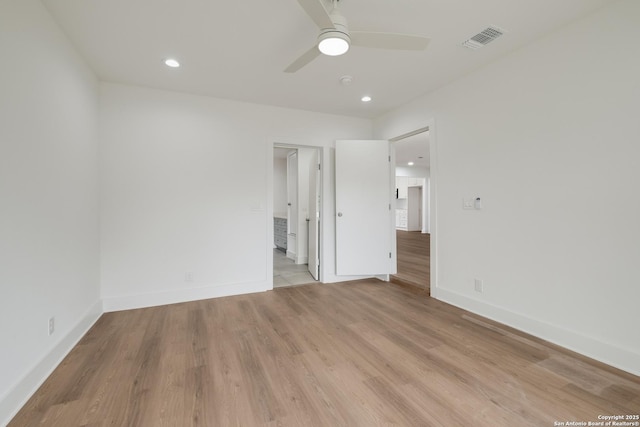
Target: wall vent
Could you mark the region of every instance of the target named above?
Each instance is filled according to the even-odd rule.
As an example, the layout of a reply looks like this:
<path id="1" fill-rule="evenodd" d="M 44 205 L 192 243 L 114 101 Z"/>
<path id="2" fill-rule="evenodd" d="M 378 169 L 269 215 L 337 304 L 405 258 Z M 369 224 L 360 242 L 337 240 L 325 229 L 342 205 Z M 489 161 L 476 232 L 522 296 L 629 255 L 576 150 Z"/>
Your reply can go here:
<path id="1" fill-rule="evenodd" d="M 493 41 L 504 34 L 506 31 L 498 27 L 493 26 L 489 27 L 462 43 L 462 45 L 470 49 L 476 50 L 484 46 Z"/>

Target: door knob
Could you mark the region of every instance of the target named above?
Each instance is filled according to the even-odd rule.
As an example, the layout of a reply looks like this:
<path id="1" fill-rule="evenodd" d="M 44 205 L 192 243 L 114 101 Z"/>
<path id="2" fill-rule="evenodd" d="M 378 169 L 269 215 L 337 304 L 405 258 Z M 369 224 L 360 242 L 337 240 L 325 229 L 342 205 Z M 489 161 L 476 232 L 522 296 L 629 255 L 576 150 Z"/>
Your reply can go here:
<path id="1" fill-rule="evenodd" d="M 342 212 L 338 212 L 337 216 L 338 214 L 338 217 L 342 217 L 343 216 Z"/>

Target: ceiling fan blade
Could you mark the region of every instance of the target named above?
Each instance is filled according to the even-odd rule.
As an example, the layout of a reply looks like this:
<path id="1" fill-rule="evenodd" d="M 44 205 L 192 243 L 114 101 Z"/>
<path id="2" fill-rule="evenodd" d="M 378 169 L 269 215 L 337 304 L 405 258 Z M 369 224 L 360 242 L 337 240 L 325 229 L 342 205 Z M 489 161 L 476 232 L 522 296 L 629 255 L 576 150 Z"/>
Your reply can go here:
<path id="1" fill-rule="evenodd" d="M 357 46 L 383 49 L 400 50 L 411 50 L 416 51 L 425 50 L 430 40 L 429 38 L 413 35 L 389 33 L 363 32 L 357 31 L 350 31 L 351 45 Z"/>
<path id="2" fill-rule="evenodd" d="M 293 73 L 297 71 L 309 63 L 321 54 L 316 45 L 313 46 L 313 47 L 303 54 L 285 69 L 284 72 L 289 73 Z"/>
<path id="3" fill-rule="evenodd" d="M 334 25 L 328 13 L 322 3 L 322 0 L 297 0 L 300 5 L 320 29 L 334 28 Z"/>

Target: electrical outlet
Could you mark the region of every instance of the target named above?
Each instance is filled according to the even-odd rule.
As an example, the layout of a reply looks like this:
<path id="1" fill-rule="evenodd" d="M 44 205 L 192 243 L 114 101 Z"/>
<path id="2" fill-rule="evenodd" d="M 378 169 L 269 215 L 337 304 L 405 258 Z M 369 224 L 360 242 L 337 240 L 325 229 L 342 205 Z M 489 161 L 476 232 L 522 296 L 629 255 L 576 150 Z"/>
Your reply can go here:
<path id="1" fill-rule="evenodd" d="M 194 278 L 193 272 L 189 272 L 191 271 L 185 273 L 185 281 L 188 282 L 193 282 Z"/>
<path id="2" fill-rule="evenodd" d="M 55 319 L 56 318 L 52 317 L 48 320 L 48 335 L 50 336 L 54 333 L 55 329 Z"/>
<path id="3" fill-rule="evenodd" d="M 480 279 L 475 278 L 474 283 L 475 291 L 481 293 L 483 292 L 483 281 Z"/>

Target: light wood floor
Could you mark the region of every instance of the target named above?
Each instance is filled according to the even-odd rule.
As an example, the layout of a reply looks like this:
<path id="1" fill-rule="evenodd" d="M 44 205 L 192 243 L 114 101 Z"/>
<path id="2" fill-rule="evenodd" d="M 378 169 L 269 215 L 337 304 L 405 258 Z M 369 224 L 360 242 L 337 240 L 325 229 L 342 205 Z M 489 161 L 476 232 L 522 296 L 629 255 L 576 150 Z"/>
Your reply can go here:
<path id="1" fill-rule="evenodd" d="M 392 281 L 399 284 L 415 286 L 429 294 L 430 288 L 430 235 L 419 232 L 396 230 L 397 252 L 397 274 L 392 276 Z"/>
<path id="2" fill-rule="evenodd" d="M 598 421 L 598 415 L 640 414 L 640 378 L 614 369 L 399 286 L 374 280 L 345 283 L 291 287 L 262 293 L 105 314 L 100 319 L 14 419 L 10 426 L 323 426 L 515 426 L 553 426 L 555 421 Z"/>

